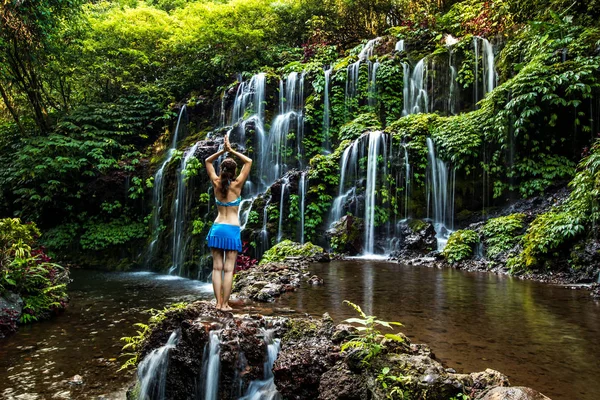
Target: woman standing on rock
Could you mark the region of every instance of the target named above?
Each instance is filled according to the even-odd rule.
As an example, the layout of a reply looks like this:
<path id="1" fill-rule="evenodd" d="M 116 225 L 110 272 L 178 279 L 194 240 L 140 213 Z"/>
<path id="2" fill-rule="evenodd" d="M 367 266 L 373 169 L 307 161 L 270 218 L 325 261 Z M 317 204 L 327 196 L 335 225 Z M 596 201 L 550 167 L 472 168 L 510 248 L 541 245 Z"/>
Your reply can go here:
<path id="1" fill-rule="evenodd" d="M 218 215 L 207 236 L 208 245 L 212 250 L 213 264 L 212 282 L 216 301 L 216 309 L 227 311 L 232 310 L 228 303 L 232 287 L 234 267 L 238 252 L 242 252 L 240 225 L 238 215 L 238 209 L 241 202 L 241 192 L 251 168 L 252 160 L 248 157 L 232 149 L 227 135 L 225 137 L 224 148 L 205 159 L 205 165 L 214 190 L 216 203 L 218 207 Z M 217 158 L 225 152 L 229 152 L 241 159 L 244 163 L 239 174 L 235 179 L 237 164 L 232 158 L 227 158 L 221 162 L 219 175 L 216 174 L 213 163 Z"/>

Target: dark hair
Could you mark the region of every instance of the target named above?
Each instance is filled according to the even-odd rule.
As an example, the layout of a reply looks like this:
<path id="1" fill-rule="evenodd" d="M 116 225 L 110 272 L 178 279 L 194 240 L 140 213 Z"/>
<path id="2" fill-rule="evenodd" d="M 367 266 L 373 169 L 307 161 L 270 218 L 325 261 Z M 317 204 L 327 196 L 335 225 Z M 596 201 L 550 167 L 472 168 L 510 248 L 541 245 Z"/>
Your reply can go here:
<path id="1" fill-rule="evenodd" d="M 220 178 L 221 186 L 220 190 L 223 197 L 226 197 L 231 182 L 234 178 L 237 167 L 237 163 L 231 158 L 227 158 L 223 160 L 220 166 Z"/>

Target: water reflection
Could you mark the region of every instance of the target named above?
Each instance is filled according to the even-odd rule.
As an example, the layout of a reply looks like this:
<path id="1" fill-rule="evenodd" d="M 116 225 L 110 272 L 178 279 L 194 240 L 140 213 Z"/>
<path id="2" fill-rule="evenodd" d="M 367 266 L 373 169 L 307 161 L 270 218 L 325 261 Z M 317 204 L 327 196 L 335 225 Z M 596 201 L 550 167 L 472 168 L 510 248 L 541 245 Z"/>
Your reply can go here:
<path id="1" fill-rule="evenodd" d="M 318 316 L 327 311 L 336 321 L 355 316 L 353 310 L 342 304 L 345 299 L 359 304 L 367 313 L 376 315 L 385 320 L 403 322 L 403 332 L 415 340 L 429 344 L 439 358 L 449 366 L 461 371 L 468 372 L 493 368 L 507 374 L 513 384 L 530 386 L 539 390 L 554 399 L 573 399 L 592 400 L 600 390 L 600 364 L 597 360 L 600 355 L 600 303 L 591 300 L 587 291 L 578 291 L 486 273 L 467 273 L 451 269 L 442 270 L 423 267 L 412 267 L 372 260 L 355 260 L 314 265 L 310 270 L 325 279 L 325 285 L 318 287 L 306 287 L 279 300 L 278 306 L 290 304 L 292 308 Z"/>

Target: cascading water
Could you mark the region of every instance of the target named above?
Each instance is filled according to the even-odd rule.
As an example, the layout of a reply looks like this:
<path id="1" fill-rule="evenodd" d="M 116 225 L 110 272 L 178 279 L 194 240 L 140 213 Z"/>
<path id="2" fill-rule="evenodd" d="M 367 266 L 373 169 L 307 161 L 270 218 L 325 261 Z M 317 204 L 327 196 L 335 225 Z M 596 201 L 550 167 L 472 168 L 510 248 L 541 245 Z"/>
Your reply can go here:
<path id="1" fill-rule="evenodd" d="M 301 174 L 299 182 L 299 188 L 298 188 L 300 200 L 299 210 L 300 216 L 300 225 L 299 229 L 300 233 L 300 243 L 304 245 L 305 239 L 304 229 L 305 225 L 306 199 L 307 190 L 308 186 L 308 172 L 304 170 Z"/>
<path id="2" fill-rule="evenodd" d="M 204 400 L 217 400 L 219 391 L 220 357 L 220 344 L 219 331 L 213 330 L 209 332 L 209 339 L 204 348 L 202 364 L 202 374 L 201 385 L 198 391 L 198 398 L 202 398 Z"/>
<path id="3" fill-rule="evenodd" d="M 352 178 L 356 178 L 357 174 L 358 160 L 358 149 L 359 139 L 346 148 L 343 153 L 341 159 L 340 175 L 340 180 L 338 192 L 338 196 L 334 200 L 330 211 L 329 224 L 330 227 L 342 217 L 343 207 L 349 196 L 354 194 L 355 190 L 354 186 L 345 192 L 346 181 L 352 182 Z M 349 165 L 351 169 L 350 174 L 351 179 L 347 179 Z"/>
<path id="4" fill-rule="evenodd" d="M 263 211 L 263 221 L 262 228 L 260 234 L 260 239 L 257 244 L 257 253 L 256 258 L 258 259 L 268 250 L 269 246 L 269 238 L 267 226 L 268 220 L 268 215 L 267 211 L 271 200 L 271 198 L 266 200 Z"/>
<path id="5" fill-rule="evenodd" d="M 378 61 L 374 63 L 369 65 L 369 71 L 368 102 L 368 106 L 375 107 L 377 99 L 377 90 L 376 75 L 380 64 Z"/>
<path id="6" fill-rule="evenodd" d="M 427 68 L 425 58 L 422 58 L 417 64 L 412 72 L 408 63 L 403 63 L 404 83 L 403 97 L 404 99 L 404 108 L 402 114 L 402 116 L 424 112 L 428 112 L 428 97 L 425 78 Z"/>
<path id="7" fill-rule="evenodd" d="M 175 347 L 179 339 L 179 331 L 173 331 L 165 345 L 154 350 L 146 356 L 138 366 L 139 391 L 138 400 L 145 400 L 148 398 L 159 400 L 165 399 L 165 390 L 166 378 L 168 367 L 168 358 L 170 350 Z"/>
<path id="8" fill-rule="evenodd" d="M 404 39 L 401 39 L 397 41 L 395 45 L 395 51 L 401 52 L 405 51 L 405 44 Z"/>
<path id="9" fill-rule="evenodd" d="M 184 105 L 181 109 L 177 121 L 176 126 L 171 144 L 167 151 L 165 159 L 157 171 L 154 176 L 154 183 L 152 197 L 153 210 L 152 215 L 152 224 L 151 229 L 153 236 L 153 238 L 146 252 L 145 263 L 146 268 L 148 268 L 154 257 L 154 253 L 160 238 L 160 216 L 164 199 L 164 171 L 174 155 L 182 126 L 182 119 L 186 113 L 186 106 Z"/>
<path id="10" fill-rule="evenodd" d="M 477 109 L 477 104 L 481 99 L 479 95 L 479 68 L 480 52 L 479 43 L 481 42 L 483 51 L 482 55 L 483 77 L 483 96 L 484 96 L 495 88 L 498 79 L 496 70 L 495 69 L 495 61 L 492 44 L 486 39 L 478 36 L 474 36 L 473 41 L 475 64 L 474 91 L 474 100 L 475 106 Z"/>
<path id="11" fill-rule="evenodd" d="M 185 171 L 188 164 L 195 154 L 200 142 L 198 142 L 185 152 L 178 170 L 177 171 L 177 183 L 176 196 L 174 202 L 173 234 L 172 257 L 172 265 L 169 272 L 177 271 L 178 276 L 182 276 L 182 271 L 186 253 L 185 248 L 187 244 L 186 229 L 187 201 L 186 197 L 187 191 L 187 186 L 183 172 Z"/>
<path id="12" fill-rule="evenodd" d="M 278 229 L 277 240 L 278 244 L 282 239 L 283 235 L 282 225 L 283 227 L 284 209 L 284 197 L 286 189 L 289 183 L 289 179 L 284 177 L 281 181 L 280 192 L 281 192 L 280 196 L 279 207 L 279 216 Z"/>
<path id="13" fill-rule="evenodd" d="M 365 233 L 364 254 L 367 255 L 373 254 L 374 250 L 375 236 L 375 225 L 376 193 L 379 155 L 382 155 L 384 160 L 387 160 L 387 153 L 385 137 L 381 131 L 369 132 L 368 141 L 367 176 L 365 199 Z M 383 176 L 387 175 L 384 167 Z"/>
<path id="14" fill-rule="evenodd" d="M 283 81 L 280 82 L 280 114 L 275 117 L 267 138 L 265 146 L 260 146 L 261 152 L 258 156 L 260 159 L 259 167 L 257 175 L 265 178 L 263 190 L 282 176 L 288 169 L 288 137 L 293 126 L 295 127 L 295 136 L 297 157 L 300 167 L 302 166 L 303 152 L 302 143 L 304 127 L 304 73 L 300 74 L 293 72 L 287 76 L 284 89 Z"/>
<path id="15" fill-rule="evenodd" d="M 449 84 L 448 107 L 449 114 L 456 115 L 458 111 L 457 102 L 458 104 L 458 96 L 457 74 L 456 66 L 454 64 L 454 53 L 452 49 L 449 49 Z"/>
<path id="16" fill-rule="evenodd" d="M 404 219 L 408 221 L 409 214 L 410 198 L 410 194 L 411 187 L 410 183 L 411 179 L 411 164 L 410 166 L 408 151 L 406 146 L 403 146 L 404 152 L 405 177 L 405 202 L 404 206 L 405 210 L 404 215 Z"/>
<path id="17" fill-rule="evenodd" d="M 274 375 L 272 370 L 280 348 L 280 339 L 273 339 L 273 331 L 271 330 L 263 331 L 264 339 L 267 345 L 267 350 L 266 359 L 264 365 L 264 379 L 250 382 L 250 384 L 244 396 L 239 400 L 278 400 L 282 398 L 276 387 L 274 381 Z"/>
<path id="18" fill-rule="evenodd" d="M 352 103 L 357 94 L 359 79 L 360 64 L 365 61 L 367 61 L 369 66 L 369 78 L 372 74 L 372 64 L 369 58 L 371 58 L 373 54 L 374 46 L 379 42 L 380 38 L 371 39 L 367 42 L 361 51 L 358 56 L 358 60 L 347 67 L 347 74 L 345 90 L 346 119 L 348 120 L 353 110 Z"/>
<path id="19" fill-rule="evenodd" d="M 331 67 L 327 69 L 324 69 L 325 84 L 324 91 L 324 103 L 323 126 L 323 132 L 324 140 L 323 147 L 325 152 L 329 153 L 331 152 L 330 133 L 330 108 L 329 91 L 331 75 L 333 69 Z"/>
<path id="20" fill-rule="evenodd" d="M 438 246 L 438 251 L 442 251 L 445 246 L 449 235 L 453 230 L 454 208 L 454 183 L 455 177 L 454 170 L 451 177 L 446 163 L 437 157 L 436 157 L 434 144 L 431 138 L 427 138 L 428 158 L 428 174 L 427 191 L 428 213 L 431 207 L 433 224 L 436 231 L 436 235 Z"/>

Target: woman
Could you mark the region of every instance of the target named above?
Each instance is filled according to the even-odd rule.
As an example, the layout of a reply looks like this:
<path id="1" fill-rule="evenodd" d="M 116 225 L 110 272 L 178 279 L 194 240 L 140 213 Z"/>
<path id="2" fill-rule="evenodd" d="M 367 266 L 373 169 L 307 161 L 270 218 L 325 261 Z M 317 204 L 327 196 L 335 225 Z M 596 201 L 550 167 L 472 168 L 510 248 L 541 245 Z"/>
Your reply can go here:
<path id="1" fill-rule="evenodd" d="M 240 232 L 240 225 L 238 215 L 238 210 L 241 199 L 241 192 L 250 171 L 252 160 L 244 155 L 232 149 L 227 135 L 226 135 L 223 149 L 208 157 L 205 161 L 205 165 L 214 190 L 218 211 L 218 215 L 207 236 L 208 245 L 211 249 L 213 258 L 213 267 L 212 280 L 216 301 L 216 309 L 228 311 L 232 309 L 228 303 L 232 287 L 233 274 L 237 253 L 242 251 Z M 227 158 L 220 164 L 220 175 L 216 174 L 213 163 L 224 152 L 229 152 L 241 159 L 244 164 L 236 179 L 235 175 L 238 164 L 231 158 Z"/>

